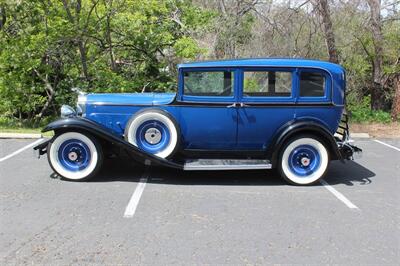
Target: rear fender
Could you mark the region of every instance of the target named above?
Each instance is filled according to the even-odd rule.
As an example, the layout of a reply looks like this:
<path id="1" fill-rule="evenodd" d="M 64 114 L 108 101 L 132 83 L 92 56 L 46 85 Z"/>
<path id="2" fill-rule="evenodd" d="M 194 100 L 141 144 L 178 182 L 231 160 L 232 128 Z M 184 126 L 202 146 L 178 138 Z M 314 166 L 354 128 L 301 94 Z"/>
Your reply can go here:
<path id="1" fill-rule="evenodd" d="M 271 161 L 274 166 L 276 165 L 278 158 L 280 152 L 287 140 L 297 135 L 302 134 L 311 134 L 316 136 L 320 138 L 324 141 L 327 146 L 331 159 L 335 160 L 338 159 L 343 159 L 338 147 L 337 143 L 333 135 L 329 131 L 326 127 L 315 121 L 309 120 L 295 120 L 297 121 L 292 121 L 286 124 L 278 130 L 273 139 L 267 151 L 267 158 L 271 158 Z"/>

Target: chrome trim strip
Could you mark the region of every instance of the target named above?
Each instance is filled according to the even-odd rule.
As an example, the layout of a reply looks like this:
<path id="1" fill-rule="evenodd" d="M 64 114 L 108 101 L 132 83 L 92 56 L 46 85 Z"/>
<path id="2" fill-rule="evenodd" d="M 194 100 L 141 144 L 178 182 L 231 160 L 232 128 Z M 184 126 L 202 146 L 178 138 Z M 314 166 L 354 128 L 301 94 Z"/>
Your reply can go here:
<path id="1" fill-rule="evenodd" d="M 85 103 L 92 105 L 109 106 L 153 106 L 153 104 L 143 104 L 137 103 L 133 104 L 129 103 L 120 103 L 104 102 L 91 102 L 89 101 Z"/>
<path id="2" fill-rule="evenodd" d="M 232 159 L 197 159 L 199 160 L 186 161 L 183 168 L 185 170 L 240 170 L 263 169 L 271 169 L 272 167 L 268 160 L 254 160 Z"/>
<path id="3" fill-rule="evenodd" d="M 197 170 L 248 170 L 267 169 L 271 169 L 273 165 L 269 164 L 264 164 L 250 165 L 252 164 L 246 165 L 197 165 L 193 166 L 184 164 L 184 170 L 190 171 Z"/>
<path id="4" fill-rule="evenodd" d="M 304 102 L 300 103 L 298 102 L 292 101 L 290 102 L 261 102 L 257 103 L 251 102 L 245 102 L 246 106 L 242 107 L 272 107 L 291 106 L 295 107 L 314 106 L 328 106 L 326 107 L 337 106 L 341 107 L 344 105 L 338 105 L 331 102 Z M 190 107 L 194 106 L 199 107 L 227 107 L 233 103 L 231 102 L 185 102 L 178 101 L 167 104 L 160 104 L 155 106 L 169 106 Z M 91 105 L 108 106 L 138 106 L 142 107 L 146 106 L 151 107 L 155 105 L 147 104 L 140 104 L 118 103 L 94 102 L 86 102 Z"/>

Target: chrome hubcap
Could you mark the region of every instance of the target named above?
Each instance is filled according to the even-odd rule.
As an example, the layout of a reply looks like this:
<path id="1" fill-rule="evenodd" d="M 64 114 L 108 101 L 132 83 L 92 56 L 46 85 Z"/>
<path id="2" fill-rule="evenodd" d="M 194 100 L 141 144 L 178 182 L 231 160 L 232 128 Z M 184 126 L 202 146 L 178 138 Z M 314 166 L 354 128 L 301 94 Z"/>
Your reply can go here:
<path id="1" fill-rule="evenodd" d="M 160 131 L 156 128 L 150 128 L 146 130 L 145 135 L 145 139 L 148 143 L 153 144 L 157 144 L 161 141 L 162 135 Z"/>
<path id="2" fill-rule="evenodd" d="M 306 157 L 302 157 L 304 158 L 301 158 L 301 162 L 302 166 L 306 167 L 310 165 L 310 159 Z"/>
<path id="3" fill-rule="evenodd" d="M 77 160 L 78 156 L 79 155 L 75 152 L 70 152 L 68 155 L 69 160 L 73 161 Z"/>

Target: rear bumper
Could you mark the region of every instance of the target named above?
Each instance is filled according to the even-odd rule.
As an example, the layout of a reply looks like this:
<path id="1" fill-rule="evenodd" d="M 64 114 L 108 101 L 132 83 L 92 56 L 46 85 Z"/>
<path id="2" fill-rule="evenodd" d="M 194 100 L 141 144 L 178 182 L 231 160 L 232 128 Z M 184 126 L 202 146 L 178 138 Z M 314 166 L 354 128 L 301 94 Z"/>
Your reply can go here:
<path id="1" fill-rule="evenodd" d="M 357 159 L 362 157 L 362 149 L 354 145 L 350 144 L 348 143 L 350 142 L 345 142 L 343 143 L 339 143 L 339 150 L 342 156 L 342 159 L 353 160 L 356 158 L 358 158 Z"/>
<path id="2" fill-rule="evenodd" d="M 344 113 L 342 116 L 338 129 L 335 134 L 335 137 L 341 157 L 342 160 L 346 159 L 349 160 L 353 160 L 356 158 L 361 158 L 362 154 L 362 149 L 354 145 L 350 144 L 353 140 L 350 140 L 350 132 L 348 124 L 348 115 Z"/>

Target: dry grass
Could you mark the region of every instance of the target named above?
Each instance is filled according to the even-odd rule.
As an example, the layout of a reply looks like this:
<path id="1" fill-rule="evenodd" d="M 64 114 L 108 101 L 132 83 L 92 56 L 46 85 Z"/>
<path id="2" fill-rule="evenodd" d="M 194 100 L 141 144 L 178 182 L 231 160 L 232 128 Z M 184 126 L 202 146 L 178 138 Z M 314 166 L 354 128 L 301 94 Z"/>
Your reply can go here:
<path id="1" fill-rule="evenodd" d="M 400 138 L 400 122 L 394 122 L 392 123 L 387 124 L 379 123 L 354 123 L 350 124 L 350 132 L 361 133 L 367 133 L 371 136 L 373 137 L 392 138 Z"/>

